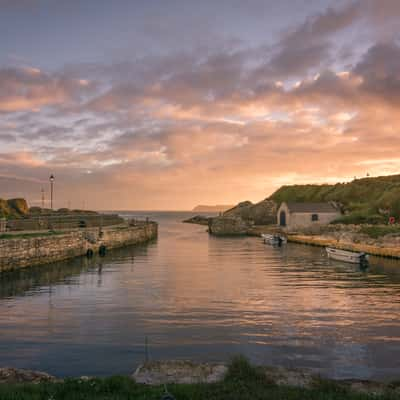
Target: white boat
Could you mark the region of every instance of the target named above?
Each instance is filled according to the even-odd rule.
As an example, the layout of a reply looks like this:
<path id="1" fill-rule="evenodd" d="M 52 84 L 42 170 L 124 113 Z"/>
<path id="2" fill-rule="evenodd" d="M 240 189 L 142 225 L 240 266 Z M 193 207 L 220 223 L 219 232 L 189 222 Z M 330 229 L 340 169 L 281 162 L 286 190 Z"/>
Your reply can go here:
<path id="1" fill-rule="evenodd" d="M 337 260 L 351 263 L 360 264 L 365 264 L 368 260 L 368 256 L 366 253 L 362 252 L 355 252 L 332 248 L 327 247 L 326 250 L 328 257 Z"/>
<path id="2" fill-rule="evenodd" d="M 285 244 L 287 243 L 287 239 L 283 236 L 275 234 L 261 234 L 261 238 L 262 237 L 265 244 L 276 245 L 280 245 Z"/>

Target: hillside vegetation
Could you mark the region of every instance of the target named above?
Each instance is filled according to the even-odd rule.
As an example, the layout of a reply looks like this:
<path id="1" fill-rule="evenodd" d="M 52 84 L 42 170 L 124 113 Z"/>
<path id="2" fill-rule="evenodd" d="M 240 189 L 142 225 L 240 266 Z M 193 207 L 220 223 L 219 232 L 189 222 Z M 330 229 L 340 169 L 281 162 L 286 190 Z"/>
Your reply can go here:
<path id="1" fill-rule="evenodd" d="M 270 200 L 275 201 L 278 205 L 282 202 L 316 202 L 335 201 L 341 204 L 346 214 L 339 222 L 358 223 L 375 223 L 386 222 L 389 215 L 400 219 L 400 175 L 378 177 L 370 178 L 356 179 L 348 183 L 338 183 L 334 185 L 322 184 L 324 185 L 299 185 L 283 186 L 270 196 Z"/>
<path id="2" fill-rule="evenodd" d="M 0 198 L 0 218 L 17 218 L 28 214 L 29 210 L 26 200 L 21 198 L 5 200 Z"/>

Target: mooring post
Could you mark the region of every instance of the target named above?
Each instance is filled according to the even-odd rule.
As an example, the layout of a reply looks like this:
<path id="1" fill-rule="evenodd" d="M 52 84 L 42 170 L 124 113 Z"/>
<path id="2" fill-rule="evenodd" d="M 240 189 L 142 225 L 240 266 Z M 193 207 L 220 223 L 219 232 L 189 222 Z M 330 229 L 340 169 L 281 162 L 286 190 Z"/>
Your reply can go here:
<path id="1" fill-rule="evenodd" d="M 148 345 L 148 338 L 149 337 L 145 336 L 145 361 L 147 364 L 149 360 Z"/>

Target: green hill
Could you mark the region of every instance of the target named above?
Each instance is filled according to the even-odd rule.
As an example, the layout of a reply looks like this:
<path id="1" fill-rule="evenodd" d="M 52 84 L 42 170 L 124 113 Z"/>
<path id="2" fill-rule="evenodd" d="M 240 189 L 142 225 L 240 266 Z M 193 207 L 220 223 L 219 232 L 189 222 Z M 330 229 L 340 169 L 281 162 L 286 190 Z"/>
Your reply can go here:
<path id="1" fill-rule="evenodd" d="M 270 200 L 273 200 L 279 204 L 284 201 L 287 202 L 314 202 L 335 201 L 341 204 L 346 215 L 342 218 L 342 222 L 355 223 L 373 223 L 386 222 L 389 215 L 400 218 L 400 175 L 378 177 L 370 178 L 356 179 L 351 182 L 332 185 L 325 184 L 321 185 L 299 185 L 283 186 L 270 196 Z"/>

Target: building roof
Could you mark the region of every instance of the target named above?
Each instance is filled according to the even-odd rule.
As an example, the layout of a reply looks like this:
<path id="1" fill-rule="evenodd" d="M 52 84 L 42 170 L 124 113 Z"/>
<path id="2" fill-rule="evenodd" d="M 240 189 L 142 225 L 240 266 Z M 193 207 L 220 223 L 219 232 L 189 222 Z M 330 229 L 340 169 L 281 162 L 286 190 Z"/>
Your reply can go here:
<path id="1" fill-rule="evenodd" d="M 338 211 L 332 203 L 326 202 L 315 203 L 307 202 L 301 203 L 290 202 L 286 203 L 288 208 L 290 212 L 299 213 L 337 213 Z"/>

